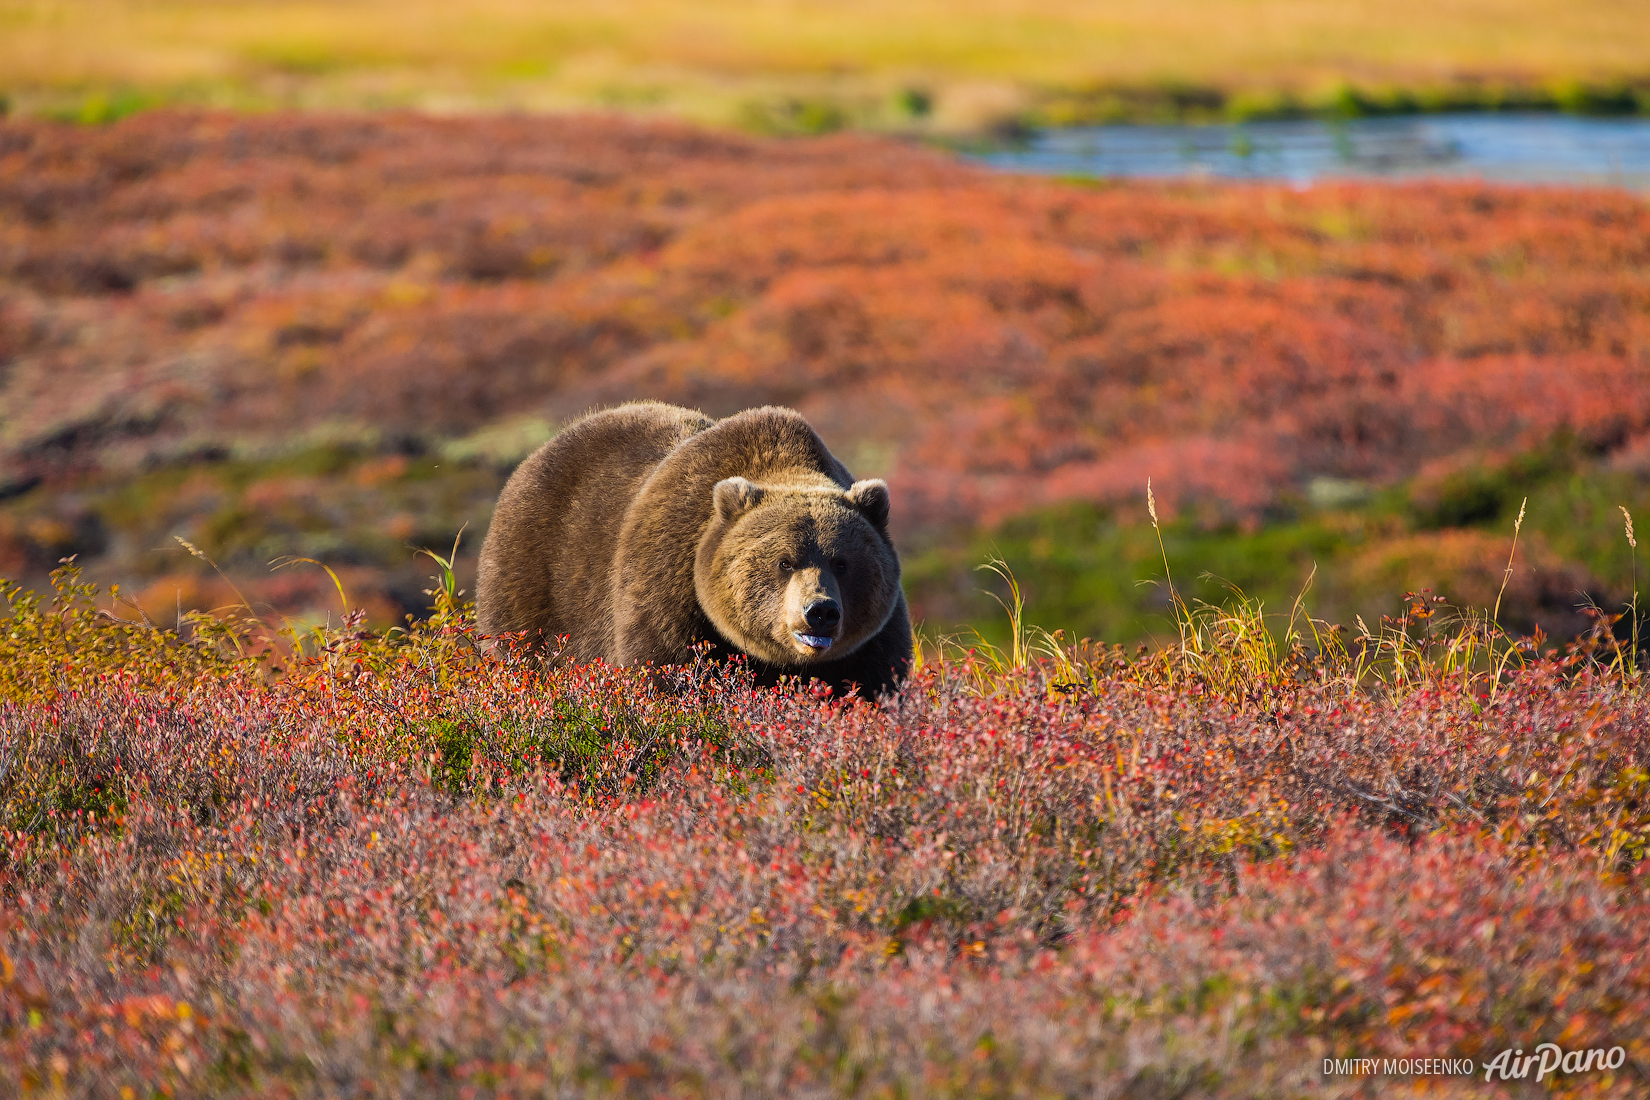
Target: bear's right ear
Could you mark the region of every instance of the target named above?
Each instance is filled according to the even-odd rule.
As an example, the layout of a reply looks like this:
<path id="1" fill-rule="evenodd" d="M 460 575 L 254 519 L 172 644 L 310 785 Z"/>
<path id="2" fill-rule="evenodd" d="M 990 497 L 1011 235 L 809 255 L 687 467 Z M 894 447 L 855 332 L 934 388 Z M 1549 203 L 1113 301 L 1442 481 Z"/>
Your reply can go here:
<path id="1" fill-rule="evenodd" d="M 763 498 L 763 490 L 756 484 L 742 477 L 735 476 L 717 482 L 713 491 L 713 500 L 717 515 L 724 521 L 732 521 L 755 507 Z"/>

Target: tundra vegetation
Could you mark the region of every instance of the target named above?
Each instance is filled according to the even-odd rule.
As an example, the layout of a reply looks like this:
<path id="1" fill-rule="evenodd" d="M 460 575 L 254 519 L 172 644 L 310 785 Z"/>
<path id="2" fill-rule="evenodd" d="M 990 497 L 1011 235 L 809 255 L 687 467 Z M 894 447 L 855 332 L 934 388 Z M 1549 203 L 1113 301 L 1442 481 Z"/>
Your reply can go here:
<path id="1" fill-rule="evenodd" d="M 911 146 L 846 134 L 783 142 L 619 118 L 147 114 L 101 128 L 16 119 L 0 124 L 0 572 L 44 591 L 48 572 L 72 553 L 93 581 L 118 582 L 157 624 L 237 600 L 227 583 L 173 540 L 180 535 L 215 560 L 261 613 L 336 622 L 332 585 L 316 568 L 269 569 L 293 557 L 326 562 L 379 630 L 422 610 L 424 581 L 410 546 L 445 546 L 464 527 L 459 569 L 468 587 L 492 504 L 512 467 L 557 427 L 597 405 L 650 396 L 722 415 L 767 402 L 797 407 L 858 477 L 887 477 L 913 614 L 935 632 L 974 625 L 1007 642 L 976 565 L 999 555 L 1023 582 L 1029 619 L 1119 643 L 1161 633 L 1169 607 L 1159 555 L 1142 496 L 1149 477 L 1186 598 L 1221 603 L 1228 582 L 1279 610 L 1313 577 L 1310 607 L 1335 623 L 1400 614 L 1399 593 L 1428 588 L 1462 606 L 1499 605 L 1509 627 L 1567 638 L 1590 627 L 1577 604 L 1621 607 L 1634 576 L 1617 507 L 1650 516 L 1650 207 L 1624 190 L 1490 187 L 1471 183 L 1378 185 L 1085 184 L 994 176 Z M 1519 555 L 1503 591 L 1504 541 L 1526 499 Z"/>
<path id="2" fill-rule="evenodd" d="M 356 610 L 335 626 L 271 632 L 243 610 L 155 627 L 62 567 L 50 602 L 8 585 L 0 668 L 0 1086 L 17 1096 L 1092 1096 L 1523 1095 L 1529 1080 L 1324 1076 L 1325 1059 L 1420 1057 L 1489 1062 L 1505 1049 L 1622 1050 L 1613 1068 L 1548 1076 L 1541 1087 L 1563 1096 L 1642 1096 L 1650 1060 L 1650 863 L 1650 713 L 1634 651 L 1600 628 L 1557 650 L 1506 634 L 1486 615 L 1448 619 L 1424 596 L 1374 632 L 1352 637 L 1301 615 L 1269 625 L 1252 603 L 1196 609 L 1175 596 L 1177 640 L 1152 652 L 1061 644 L 1015 620 L 1012 645 L 939 646 L 898 696 L 877 705 L 815 689 L 754 689 L 738 669 L 690 665 L 673 685 L 618 669 L 482 656 L 448 556 L 442 558 L 430 616 L 378 632 Z"/>
<path id="3" fill-rule="evenodd" d="M 29 1096 L 1071 1096 L 1512 1095 L 1531 1079 L 1325 1077 L 1325 1058 L 1494 1058 L 1506 1049 L 1623 1050 L 1621 1064 L 1542 1080 L 1562 1096 L 1642 1096 L 1650 1063 L 1650 737 L 1637 618 L 1650 364 L 1649 214 L 1623 192 L 1476 187 L 1093 187 L 988 177 L 917 150 L 851 136 L 787 144 L 615 120 L 147 115 L 95 130 L 28 121 L 0 125 L 0 543 L 7 609 L 0 631 L 0 1093 Z M 887 473 L 931 629 L 912 681 L 882 706 L 800 687 L 754 691 L 738 667 L 688 666 L 674 684 L 593 663 L 554 666 L 479 651 L 457 548 L 409 564 L 405 544 L 443 545 L 484 512 L 508 468 L 570 414 L 640 391 L 719 412 L 774 400 L 800 407 L 858 473 Z M 993 627 L 972 607 L 982 577 L 1009 586 Z M 1433 569 L 1448 585 L 1356 611 Z M 1158 644 L 1126 648 L 1073 638 L 1131 638 L 1155 621 Z M 1243 585 L 1242 597 L 1196 579 L 1202 567 Z"/>

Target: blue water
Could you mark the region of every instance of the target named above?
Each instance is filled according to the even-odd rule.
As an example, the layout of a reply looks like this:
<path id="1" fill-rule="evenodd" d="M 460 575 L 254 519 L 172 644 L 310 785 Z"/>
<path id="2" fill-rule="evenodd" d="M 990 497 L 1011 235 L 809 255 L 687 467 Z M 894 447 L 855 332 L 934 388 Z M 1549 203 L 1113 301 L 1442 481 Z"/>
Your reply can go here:
<path id="1" fill-rule="evenodd" d="M 1042 131 L 1021 148 L 983 155 L 980 159 L 994 167 L 1021 172 L 1104 177 L 1155 177 L 1200 176 L 1286 180 L 1304 183 L 1323 178 L 1366 177 L 1393 178 L 1451 177 L 1513 182 L 1598 184 L 1650 189 L 1650 118 L 1590 118 L 1551 114 L 1460 114 L 1350 119 L 1344 122 L 1266 121 L 1229 125 L 1117 125 Z"/>

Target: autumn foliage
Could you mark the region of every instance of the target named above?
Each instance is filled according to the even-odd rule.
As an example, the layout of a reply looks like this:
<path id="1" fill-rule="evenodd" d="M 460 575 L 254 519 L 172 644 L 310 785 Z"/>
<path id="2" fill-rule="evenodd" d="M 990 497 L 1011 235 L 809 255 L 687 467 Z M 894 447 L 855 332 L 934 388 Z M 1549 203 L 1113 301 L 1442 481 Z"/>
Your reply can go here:
<path id="1" fill-rule="evenodd" d="M 390 636 L 347 625 L 292 639 L 280 673 L 235 651 L 235 630 L 182 638 L 86 613 L 100 597 L 60 576 L 56 605 L 15 604 L 4 701 L 0 701 L 0 1078 L 8 1094 L 78 1096 L 957 1096 L 1522 1095 L 1530 1080 L 1324 1076 L 1325 1057 L 1492 1058 L 1503 1049 L 1624 1047 L 1626 1067 L 1547 1078 L 1562 1096 L 1640 1096 L 1650 1053 L 1645 845 L 1650 844 L 1650 727 L 1638 678 L 1580 650 L 1499 678 L 1427 665 L 1390 688 L 1356 683 L 1334 650 L 1302 650 L 1242 683 L 1174 654 L 1131 659 L 1114 650 L 995 671 L 978 660 L 934 662 L 884 705 L 753 687 L 735 670 L 693 666 L 671 682 L 595 665 L 552 669 L 479 655 L 467 618 L 442 588 L 431 620 Z"/>
<path id="2" fill-rule="evenodd" d="M 980 526 L 1062 501 L 1137 505 L 1149 475 L 1166 514 L 1253 530 L 1325 477 L 1381 487 L 1508 459 L 1561 437 L 1591 460 L 1641 470 L 1650 451 L 1650 209 L 1628 192 L 1447 183 L 1218 186 L 1198 183 L 1085 186 L 996 176 L 919 148 L 854 136 L 779 143 L 624 118 L 152 115 L 97 129 L 8 120 L 0 131 L 0 447 L 9 502 L 0 520 L 0 566 L 38 577 L 71 551 L 127 582 L 180 568 L 156 548 L 182 532 L 243 578 L 284 552 L 355 568 L 363 600 L 408 542 L 445 545 L 462 521 L 477 535 L 515 450 L 464 449 L 476 436 L 521 426 L 530 440 L 593 405 L 647 395 L 725 413 L 765 401 L 799 407 L 857 472 L 891 477 L 902 535 Z M 316 470 L 256 467 L 306 441 L 355 449 Z M 97 494 L 145 477 L 146 505 L 118 507 Z"/>

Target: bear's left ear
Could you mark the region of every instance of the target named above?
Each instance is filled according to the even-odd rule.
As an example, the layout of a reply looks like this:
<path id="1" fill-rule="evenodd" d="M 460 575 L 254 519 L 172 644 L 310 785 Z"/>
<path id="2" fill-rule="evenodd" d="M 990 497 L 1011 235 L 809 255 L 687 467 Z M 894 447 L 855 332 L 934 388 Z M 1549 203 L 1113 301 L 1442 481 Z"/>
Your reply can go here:
<path id="1" fill-rule="evenodd" d="M 887 484 L 881 479 L 867 479 L 853 483 L 847 493 L 847 500 L 879 530 L 885 528 L 890 510 L 890 496 Z"/>
<path id="2" fill-rule="evenodd" d="M 735 476 L 717 482 L 713 490 L 713 501 L 718 516 L 725 521 L 733 520 L 755 507 L 762 499 L 763 491 L 758 485 L 742 477 Z"/>

